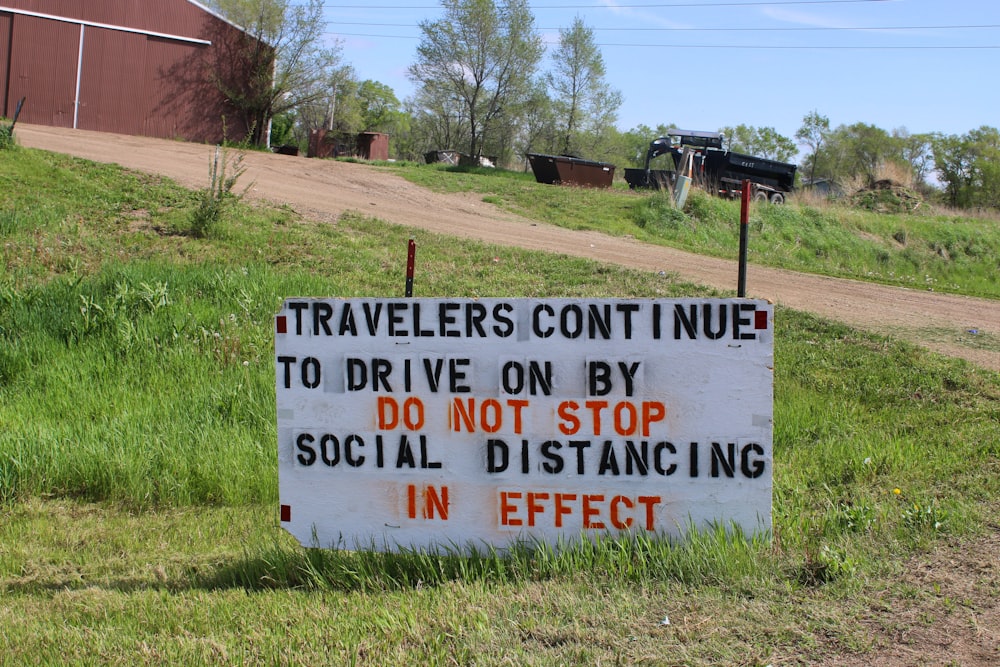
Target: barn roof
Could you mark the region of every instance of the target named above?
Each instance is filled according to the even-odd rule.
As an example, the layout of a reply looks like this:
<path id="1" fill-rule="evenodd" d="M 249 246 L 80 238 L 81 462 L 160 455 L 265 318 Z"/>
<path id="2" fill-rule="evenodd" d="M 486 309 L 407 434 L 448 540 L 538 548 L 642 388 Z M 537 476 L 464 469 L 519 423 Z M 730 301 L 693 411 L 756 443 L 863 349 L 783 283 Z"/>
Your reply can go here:
<path id="1" fill-rule="evenodd" d="M 237 29 L 249 34 L 249 31 L 245 28 L 235 23 L 220 13 L 201 3 L 194 0 L 184 0 L 188 3 L 197 7 L 203 11 L 221 20 Z"/>

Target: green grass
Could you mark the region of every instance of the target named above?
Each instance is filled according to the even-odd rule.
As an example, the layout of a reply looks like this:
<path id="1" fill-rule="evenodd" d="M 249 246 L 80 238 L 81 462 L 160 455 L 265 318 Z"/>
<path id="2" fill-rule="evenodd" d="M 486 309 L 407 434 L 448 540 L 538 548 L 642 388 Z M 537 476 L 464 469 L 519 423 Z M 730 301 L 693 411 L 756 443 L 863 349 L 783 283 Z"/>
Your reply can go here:
<path id="1" fill-rule="evenodd" d="M 756 205 L 750 210 L 750 262 L 788 269 L 945 292 L 995 298 L 1000 297 L 1000 224 L 995 216 L 982 219 L 959 213 L 946 214 L 923 207 L 914 214 L 880 214 L 842 205 L 797 203 L 793 197 L 785 206 Z M 401 175 L 421 185 L 443 191 L 477 192 L 484 200 L 528 217 L 575 229 L 592 229 L 619 236 L 630 235 L 646 242 L 664 244 L 703 254 L 732 259 L 737 258 L 740 211 L 740 202 L 717 199 L 694 189 L 682 211 L 675 210 L 666 193 L 629 191 L 620 184 L 606 190 L 536 184 L 532 174 L 497 170 L 411 165 L 396 168 Z"/>
<path id="2" fill-rule="evenodd" d="M 981 533 L 994 520 L 1000 489 L 1000 380 L 996 375 L 906 344 L 779 308 L 775 318 L 774 538 L 745 539 L 719 529 L 676 543 L 652 539 L 602 539 L 570 548 L 523 547 L 503 558 L 485 549 L 469 558 L 447 553 L 373 554 L 301 549 L 278 525 L 273 316 L 286 296 L 402 296 L 407 239 L 414 234 L 419 245 L 416 296 L 661 297 L 710 295 L 704 288 L 573 258 L 495 247 L 422 233 L 351 215 L 333 224 L 311 223 L 284 209 L 254 209 L 237 202 L 208 238 L 196 238 L 190 227 L 198 196 L 169 182 L 36 151 L 0 152 L 0 471 L 0 655 L 13 664 L 471 664 L 756 664 L 821 661 L 830 655 L 869 650 L 874 642 L 865 625 L 889 597 L 913 595 L 898 579 L 913 554 Z M 608 195 L 634 207 L 645 199 L 623 191 Z M 596 218 L 615 217 L 593 192 Z M 575 192 L 524 182 L 527 191 Z M 42 195 L 54 177 L 61 185 Z M 712 199 L 697 205 L 730 206 Z"/>

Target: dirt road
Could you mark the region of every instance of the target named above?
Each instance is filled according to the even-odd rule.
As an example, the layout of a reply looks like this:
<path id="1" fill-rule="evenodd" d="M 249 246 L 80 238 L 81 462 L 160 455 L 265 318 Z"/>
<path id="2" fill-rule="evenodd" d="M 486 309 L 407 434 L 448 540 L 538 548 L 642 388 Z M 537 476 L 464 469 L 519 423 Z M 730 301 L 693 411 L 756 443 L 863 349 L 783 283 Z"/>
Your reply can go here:
<path id="1" fill-rule="evenodd" d="M 240 183 L 255 183 L 250 195 L 289 205 L 305 216 L 321 221 L 334 221 L 342 212 L 354 210 L 389 222 L 487 242 L 574 255 L 642 270 L 670 272 L 685 280 L 725 290 L 736 290 L 736 263 L 591 232 L 574 231 L 531 221 L 502 211 L 474 196 L 433 193 L 390 173 L 364 165 L 258 153 L 246 153 L 247 172 Z M 963 358 L 989 369 L 1000 371 L 1000 301 L 975 299 L 818 276 L 750 265 L 746 282 L 749 295 L 874 331 L 913 341 L 939 352 Z M 117 163 L 125 167 L 165 175 L 188 187 L 206 187 L 213 147 L 181 142 L 20 124 L 16 129 L 16 140 L 23 146 L 65 153 L 96 161 Z"/>

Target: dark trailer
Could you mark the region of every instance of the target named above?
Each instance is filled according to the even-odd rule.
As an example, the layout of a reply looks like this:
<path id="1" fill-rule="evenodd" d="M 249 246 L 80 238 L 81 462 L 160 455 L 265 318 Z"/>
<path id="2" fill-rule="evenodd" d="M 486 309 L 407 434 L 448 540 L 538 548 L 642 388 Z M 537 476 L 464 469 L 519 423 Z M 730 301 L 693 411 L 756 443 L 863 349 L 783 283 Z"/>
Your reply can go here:
<path id="1" fill-rule="evenodd" d="M 769 159 L 723 150 L 724 135 L 715 132 L 670 129 L 667 136 L 653 139 L 647 152 L 644 169 L 625 169 L 625 179 L 631 189 L 671 187 L 675 181 L 678 170 L 688 165 L 682 165 L 686 154 L 691 156 L 690 175 L 701 187 L 720 196 L 732 198 L 741 197 L 743 180 L 751 180 L 753 200 L 784 203 L 786 194 L 793 190 L 797 166 Z M 650 168 L 651 160 L 668 153 L 672 159 L 671 169 L 654 170 Z"/>

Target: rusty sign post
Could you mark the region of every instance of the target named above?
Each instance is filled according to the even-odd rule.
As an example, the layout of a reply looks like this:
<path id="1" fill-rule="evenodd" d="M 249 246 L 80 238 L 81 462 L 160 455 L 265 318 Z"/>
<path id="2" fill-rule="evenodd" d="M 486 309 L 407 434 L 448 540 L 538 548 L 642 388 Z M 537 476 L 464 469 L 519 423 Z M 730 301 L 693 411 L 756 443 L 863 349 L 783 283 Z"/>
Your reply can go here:
<path id="1" fill-rule="evenodd" d="M 751 180 L 744 180 L 742 186 L 740 231 L 739 244 L 739 259 L 737 296 L 742 298 L 746 296 L 746 279 L 748 255 L 748 233 L 749 211 L 751 192 Z"/>
<path id="2" fill-rule="evenodd" d="M 410 238 L 408 244 L 406 271 L 405 297 L 410 299 L 413 295 L 413 288 L 415 268 L 415 258 L 416 246 L 415 239 Z"/>

